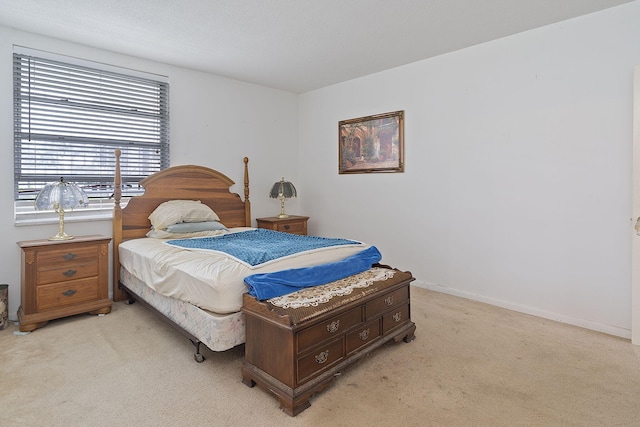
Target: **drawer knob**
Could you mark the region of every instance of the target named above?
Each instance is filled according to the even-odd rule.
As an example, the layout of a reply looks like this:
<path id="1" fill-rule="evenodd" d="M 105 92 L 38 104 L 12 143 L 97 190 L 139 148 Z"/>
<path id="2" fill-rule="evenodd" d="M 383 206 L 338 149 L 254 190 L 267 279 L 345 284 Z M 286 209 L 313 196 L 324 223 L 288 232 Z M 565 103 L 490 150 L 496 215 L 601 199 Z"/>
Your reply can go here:
<path id="1" fill-rule="evenodd" d="M 327 325 L 327 331 L 331 333 L 335 333 L 337 330 L 338 332 L 340 320 L 336 320 Z"/>
<path id="2" fill-rule="evenodd" d="M 402 313 L 400 312 L 396 312 L 392 317 L 392 318 L 395 322 L 399 322 L 400 321 L 402 317 Z"/>
<path id="3" fill-rule="evenodd" d="M 370 333 L 370 329 L 368 328 L 359 333 L 359 337 L 362 341 L 366 341 L 368 338 Z"/>
<path id="4" fill-rule="evenodd" d="M 77 291 L 74 289 L 70 289 L 62 293 L 64 295 L 69 297 L 74 295 Z"/>
<path id="5" fill-rule="evenodd" d="M 328 359 L 329 351 L 327 350 L 325 351 L 324 351 L 315 356 L 315 359 L 316 363 L 321 364 L 325 363 Z"/>
<path id="6" fill-rule="evenodd" d="M 285 224 L 284 227 L 285 230 L 289 230 L 290 229 L 290 225 L 289 224 Z"/>
<path id="7" fill-rule="evenodd" d="M 72 253 L 68 253 L 62 257 L 66 260 L 73 260 L 76 256 L 76 254 Z"/>
<path id="8" fill-rule="evenodd" d="M 387 306 L 389 306 L 393 305 L 393 296 L 388 296 L 390 297 L 387 297 L 384 301 Z"/>
<path id="9" fill-rule="evenodd" d="M 74 270 L 70 269 L 66 271 L 62 274 L 65 275 L 67 277 L 71 277 L 77 273 L 77 270 Z"/>

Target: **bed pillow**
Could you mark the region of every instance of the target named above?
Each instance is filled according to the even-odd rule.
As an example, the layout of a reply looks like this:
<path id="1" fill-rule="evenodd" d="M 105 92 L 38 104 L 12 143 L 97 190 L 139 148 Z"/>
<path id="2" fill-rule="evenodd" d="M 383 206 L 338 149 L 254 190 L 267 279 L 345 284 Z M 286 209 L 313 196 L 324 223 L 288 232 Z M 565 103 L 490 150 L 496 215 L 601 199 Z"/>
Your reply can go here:
<path id="1" fill-rule="evenodd" d="M 183 233 L 171 233 L 165 230 L 157 230 L 153 228 L 145 235 L 150 238 L 161 239 L 182 239 L 198 237 L 210 237 L 228 233 L 228 230 L 224 229 L 212 230 L 207 230 L 195 232 Z"/>
<path id="2" fill-rule="evenodd" d="M 148 218 L 151 222 L 154 229 L 159 230 L 163 230 L 172 225 L 185 222 L 194 222 L 217 221 L 220 219 L 213 210 L 199 201 L 189 200 L 172 200 L 160 204 L 151 214 Z"/>
<path id="3" fill-rule="evenodd" d="M 170 233 L 189 233 L 205 231 L 218 230 L 229 230 L 223 224 L 217 221 L 205 221 L 201 222 L 186 222 L 174 224 L 167 227 L 166 231 Z"/>

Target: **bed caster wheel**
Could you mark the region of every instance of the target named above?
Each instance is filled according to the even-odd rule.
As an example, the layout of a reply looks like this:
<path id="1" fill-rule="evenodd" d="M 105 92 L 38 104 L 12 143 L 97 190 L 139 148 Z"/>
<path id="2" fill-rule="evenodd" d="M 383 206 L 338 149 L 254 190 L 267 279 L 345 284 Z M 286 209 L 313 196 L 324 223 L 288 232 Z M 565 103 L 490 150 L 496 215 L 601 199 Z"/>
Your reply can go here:
<path id="1" fill-rule="evenodd" d="M 130 298 L 128 299 L 127 299 L 125 303 L 128 305 L 130 305 L 134 303 L 135 303 L 135 299 L 131 298 Z"/>
<path id="2" fill-rule="evenodd" d="M 203 355 L 199 353 L 195 353 L 194 356 L 194 360 L 198 363 L 202 363 L 204 360 L 205 359 Z"/>

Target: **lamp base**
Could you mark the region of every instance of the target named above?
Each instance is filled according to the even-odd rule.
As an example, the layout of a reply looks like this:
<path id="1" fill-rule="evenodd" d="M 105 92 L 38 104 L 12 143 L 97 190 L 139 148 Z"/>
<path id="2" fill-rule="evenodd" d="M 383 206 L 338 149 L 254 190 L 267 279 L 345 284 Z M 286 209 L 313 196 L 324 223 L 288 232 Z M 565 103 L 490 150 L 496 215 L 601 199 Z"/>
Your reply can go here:
<path id="1" fill-rule="evenodd" d="M 60 207 L 57 211 L 59 215 L 59 229 L 58 233 L 54 236 L 50 237 L 49 240 L 56 241 L 60 241 L 73 239 L 73 236 L 71 236 L 65 233 L 64 228 L 64 210 Z"/>
<path id="2" fill-rule="evenodd" d="M 281 211 L 277 218 L 288 218 L 289 216 L 289 215 L 285 213 L 285 199 L 282 194 L 279 195 L 281 202 Z"/>
<path id="3" fill-rule="evenodd" d="M 69 235 L 63 232 L 62 234 L 60 233 L 54 236 L 51 236 L 48 240 L 56 241 L 65 240 L 69 240 L 74 238 L 74 236 Z"/>

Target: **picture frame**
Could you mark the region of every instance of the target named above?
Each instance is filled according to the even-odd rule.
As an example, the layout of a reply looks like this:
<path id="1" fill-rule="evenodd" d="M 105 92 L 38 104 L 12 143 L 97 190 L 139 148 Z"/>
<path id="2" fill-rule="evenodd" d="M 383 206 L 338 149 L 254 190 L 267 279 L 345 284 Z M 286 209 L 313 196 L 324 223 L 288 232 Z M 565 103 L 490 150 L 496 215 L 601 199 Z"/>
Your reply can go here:
<path id="1" fill-rule="evenodd" d="M 397 111 L 340 121 L 338 123 L 339 165 L 339 174 L 372 173 L 404 172 L 404 110 Z"/>

